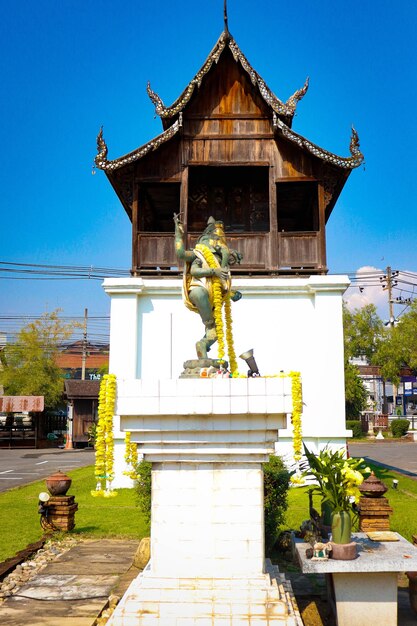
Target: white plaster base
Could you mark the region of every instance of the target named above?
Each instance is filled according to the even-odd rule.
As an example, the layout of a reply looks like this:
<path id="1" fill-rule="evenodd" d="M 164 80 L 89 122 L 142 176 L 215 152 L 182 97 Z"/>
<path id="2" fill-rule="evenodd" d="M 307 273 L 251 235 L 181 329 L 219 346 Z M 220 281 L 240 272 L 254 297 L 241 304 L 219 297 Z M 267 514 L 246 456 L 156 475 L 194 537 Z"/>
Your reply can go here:
<path id="1" fill-rule="evenodd" d="M 152 507 L 151 538 L 152 574 L 158 576 L 172 576 L 190 578 L 206 578 L 242 576 L 246 577 L 257 576 L 264 571 L 264 554 L 263 472 L 260 464 L 250 463 L 223 462 L 219 463 L 154 463 L 152 471 Z"/>
<path id="2" fill-rule="evenodd" d="M 116 432 L 114 440 L 114 460 L 115 476 L 112 485 L 113 489 L 134 488 L 134 481 L 123 473 L 128 470 L 125 459 L 126 448 L 125 439 L 125 433 Z"/>
<path id="3" fill-rule="evenodd" d="M 268 573 L 248 578 L 238 576 L 229 578 L 223 577 L 220 569 L 216 578 L 175 578 L 155 576 L 152 572 L 152 563 L 133 581 L 106 626 L 278 626 L 303 626 L 289 583 L 278 572 L 276 568 L 267 563 Z"/>
<path id="4" fill-rule="evenodd" d="M 368 626 L 372 623 L 381 626 L 397 626 L 397 594 L 398 576 L 397 572 L 379 572 L 374 574 L 370 572 L 356 573 L 332 573 L 336 606 L 338 626 Z"/>

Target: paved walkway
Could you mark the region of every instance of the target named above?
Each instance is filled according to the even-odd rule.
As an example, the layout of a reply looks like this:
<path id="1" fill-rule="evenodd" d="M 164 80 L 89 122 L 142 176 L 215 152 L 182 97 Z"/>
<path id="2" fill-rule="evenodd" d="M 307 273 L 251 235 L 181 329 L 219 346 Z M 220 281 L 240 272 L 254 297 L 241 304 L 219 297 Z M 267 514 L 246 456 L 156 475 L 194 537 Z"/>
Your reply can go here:
<path id="1" fill-rule="evenodd" d="M 121 597 L 131 582 L 138 575 L 139 570 L 131 565 L 139 542 L 135 541 L 102 539 L 98 541 L 82 541 L 44 567 L 19 588 L 14 594 L 6 598 L 0 606 L 0 626 L 93 626 L 97 617 L 106 605 L 111 594 Z"/>
<path id="2" fill-rule="evenodd" d="M 94 626 L 98 616 L 106 606 L 110 595 L 121 597 L 139 570 L 131 564 L 139 542 L 133 541 L 104 539 L 81 541 L 41 569 L 0 605 L 0 626 Z M 324 580 L 323 576 L 292 573 L 288 575 L 292 583 L 295 595 L 302 611 L 305 626 L 335 626 L 334 618 L 328 613 Z M 406 582 L 404 577 L 400 579 L 399 592 L 399 626 L 416 626 L 417 617 L 410 608 L 408 598 L 408 590 L 403 587 Z"/>

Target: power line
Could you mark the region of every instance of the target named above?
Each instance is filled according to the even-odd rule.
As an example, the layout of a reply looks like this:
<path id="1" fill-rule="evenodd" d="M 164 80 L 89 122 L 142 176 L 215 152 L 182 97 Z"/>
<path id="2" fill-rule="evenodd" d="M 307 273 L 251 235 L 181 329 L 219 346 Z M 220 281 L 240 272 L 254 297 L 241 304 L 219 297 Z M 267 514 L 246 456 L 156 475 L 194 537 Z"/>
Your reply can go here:
<path id="1" fill-rule="evenodd" d="M 35 264 L 0 261 L 0 279 L 53 280 L 102 280 L 107 277 L 121 277 L 130 276 L 130 270 L 120 268 L 116 268 L 93 266 Z M 362 272 L 353 271 L 345 272 L 338 272 L 338 274 L 347 274 L 351 282 L 360 283 L 369 283 L 369 286 L 377 286 L 377 281 L 384 277 L 383 270 L 377 270 Z M 417 285 L 417 273 L 400 270 L 396 279 L 404 284 Z M 12 274 L 12 276 L 4 275 L 5 274 Z M 412 282 L 413 278 L 416 282 Z"/>
<path id="2" fill-rule="evenodd" d="M 118 268 L 114 268 L 87 266 L 73 266 L 23 263 L 14 262 L 0 261 L 0 279 L 7 280 L 13 279 L 28 280 L 70 280 L 74 279 L 97 280 L 101 280 L 107 277 L 117 277 L 130 276 L 130 270 Z"/>

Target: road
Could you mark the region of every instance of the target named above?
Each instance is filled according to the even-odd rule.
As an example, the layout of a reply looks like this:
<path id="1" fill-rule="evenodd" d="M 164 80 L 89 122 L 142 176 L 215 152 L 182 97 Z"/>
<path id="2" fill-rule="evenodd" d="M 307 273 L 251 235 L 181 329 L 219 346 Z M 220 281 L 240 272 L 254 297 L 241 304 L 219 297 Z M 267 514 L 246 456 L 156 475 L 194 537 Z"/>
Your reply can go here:
<path id="1" fill-rule="evenodd" d="M 14 487 L 27 484 L 46 477 L 58 470 L 66 471 L 94 464 L 95 459 L 93 449 L 64 450 L 55 448 L 51 449 L 18 449 L 12 450 L 0 449 L 0 493 Z M 404 473 L 417 480 L 417 443 L 393 442 L 354 443 L 349 440 L 349 451 L 351 456 L 364 458 L 368 462 L 379 462 L 393 469 Z"/>
<path id="2" fill-rule="evenodd" d="M 366 442 L 362 443 L 354 443 L 351 439 L 349 442 L 349 452 L 352 457 L 362 457 L 368 462 L 375 461 L 385 465 L 394 470 L 399 471 L 417 480 L 417 442 L 389 442 L 377 441 L 370 443 Z"/>
<path id="3" fill-rule="evenodd" d="M 95 458 L 93 449 L 66 450 L 53 448 L 54 449 L 4 449 L 0 450 L 0 493 L 14 487 L 27 484 L 45 478 L 59 469 L 64 472 L 89 465 L 94 464 Z"/>

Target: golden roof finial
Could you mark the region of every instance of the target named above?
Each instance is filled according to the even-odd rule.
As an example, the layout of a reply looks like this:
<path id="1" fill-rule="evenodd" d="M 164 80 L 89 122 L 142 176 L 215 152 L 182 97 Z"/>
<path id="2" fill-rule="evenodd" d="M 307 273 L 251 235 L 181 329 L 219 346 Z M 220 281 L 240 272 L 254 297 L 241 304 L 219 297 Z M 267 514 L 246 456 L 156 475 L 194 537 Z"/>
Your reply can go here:
<path id="1" fill-rule="evenodd" d="M 228 23 L 227 4 L 227 0 L 224 0 L 224 33 L 225 31 L 226 35 L 229 35 Z"/>

